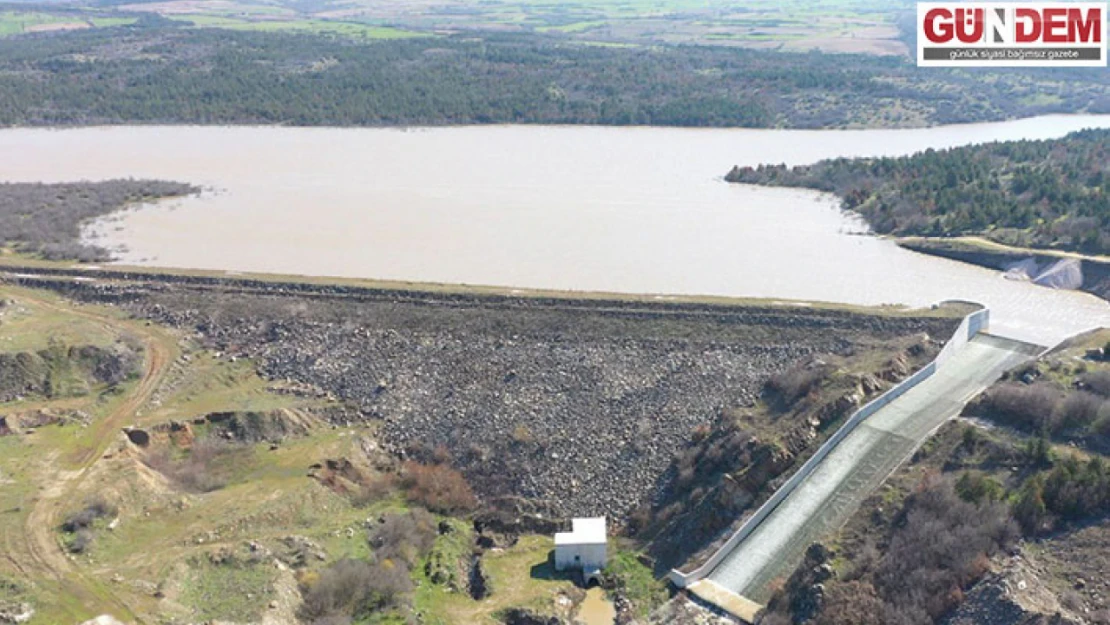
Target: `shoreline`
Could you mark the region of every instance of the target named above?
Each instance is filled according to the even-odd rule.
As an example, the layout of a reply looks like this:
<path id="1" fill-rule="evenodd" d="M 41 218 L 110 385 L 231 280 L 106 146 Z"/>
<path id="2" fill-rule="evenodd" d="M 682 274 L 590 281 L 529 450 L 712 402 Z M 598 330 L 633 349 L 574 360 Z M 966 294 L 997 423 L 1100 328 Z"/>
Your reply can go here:
<path id="1" fill-rule="evenodd" d="M 893 239 L 898 246 L 911 251 L 961 262 L 999 271 L 1005 271 L 1014 264 L 1032 259 L 1039 265 L 1046 265 L 1063 260 L 1073 259 L 1079 262 L 1082 270 L 1082 286 L 1078 289 L 1110 303 L 1110 258 L 1089 256 L 1069 251 L 1013 247 L 978 237 L 947 238 L 925 237 L 902 237 Z"/>
<path id="2" fill-rule="evenodd" d="M 194 123 L 170 120 L 146 121 L 139 120 L 67 125 L 48 124 L 0 125 L 0 131 L 63 131 L 109 129 L 125 127 L 162 128 L 184 128 L 205 129 L 218 128 L 336 130 L 394 130 L 400 132 L 416 132 L 449 129 L 479 129 L 525 127 L 643 130 L 720 131 L 782 131 L 835 133 L 869 131 L 911 131 L 1020 122 L 1032 120 L 1100 117 L 1110 119 L 1110 113 L 1075 112 L 1071 113 L 1049 113 L 987 119 L 955 123 L 940 123 L 917 125 L 876 125 L 808 126 L 775 125 L 761 126 L 718 125 L 618 124 L 592 123 L 558 123 L 515 121 L 497 121 L 485 123 L 458 122 L 404 124 L 389 123 L 356 125 L 322 124 L 266 123 L 246 121 L 210 123 Z"/>
<path id="3" fill-rule="evenodd" d="M 0 256 L 0 278 L 18 281 L 68 280 L 78 283 L 98 281 L 105 284 L 141 281 L 186 284 L 197 287 L 232 287 L 251 291 L 282 292 L 324 297 L 389 298 L 470 302 L 487 305 L 545 305 L 712 313 L 740 309 L 773 309 L 785 311 L 834 313 L 888 317 L 956 317 L 981 306 L 973 302 L 947 300 L 922 308 L 889 305 L 867 306 L 845 303 L 774 298 L 745 298 L 705 295 L 676 295 L 554 290 L 483 285 L 391 281 L 359 278 L 329 277 L 267 273 L 80 263 L 38 260 L 14 254 Z"/>

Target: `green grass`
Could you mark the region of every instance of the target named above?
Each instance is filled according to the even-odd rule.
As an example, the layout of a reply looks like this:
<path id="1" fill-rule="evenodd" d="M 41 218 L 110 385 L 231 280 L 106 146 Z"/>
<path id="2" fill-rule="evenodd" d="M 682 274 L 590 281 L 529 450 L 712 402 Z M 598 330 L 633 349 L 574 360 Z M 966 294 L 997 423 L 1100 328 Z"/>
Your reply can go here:
<path id="1" fill-rule="evenodd" d="M 567 34 L 580 33 L 607 25 L 607 22 L 603 20 L 593 20 L 591 21 L 584 21 L 568 24 L 556 26 L 543 26 L 535 29 L 540 32 L 559 32 Z"/>
<path id="2" fill-rule="evenodd" d="M 650 612 L 667 600 L 668 594 L 665 582 L 655 579 L 651 569 L 639 561 L 637 552 L 626 550 L 615 550 L 611 548 L 611 557 L 605 572 L 617 578 L 619 585 L 634 606 L 638 616 L 646 620 Z"/>
<path id="3" fill-rule="evenodd" d="M 137 18 L 127 17 L 92 17 L 87 20 L 92 23 L 95 27 L 113 27 L 133 24 L 137 22 Z"/>
<path id="4" fill-rule="evenodd" d="M 482 565 L 489 581 L 490 597 L 477 603 L 464 593 L 454 593 L 441 586 L 422 580 L 414 594 L 415 609 L 422 614 L 427 625 L 494 625 L 500 622 L 496 616 L 505 609 L 516 607 L 532 608 L 541 613 L 551 612 L 555 596 L 559 592 L 571 589 L 574 585 L 570 577 L 555 573 L 549 562 L 549 555 L 553 549 L 553 540 L 547 536 L 525 535 L 512 547 L 500 552 L 488 552 L 483 556 Z"/>
<path id="5" fill-rule="evenodd" d="M 268 603 L 273 593 L 272 584 L 275 578 L 275 569 L 269 562 L 257 563 L 235 562 L 217 565 L 211 563 L 202 558 L 192 560 L 181 601 L 193 610 L 193 618 L 197 621 L 219 620 L 246 622 L 256 621 Z"/>
<path id="6" fill-rule="evenodd" d="M 27 29 L 46 24 L 81 23 L 88 24 L 94 27 L 111 27 L 132 24 L 138 20 L 134 17 L 112 16 L 70 12 L 57 13 L 42 11 L 0 11 L 0 37 L 16 35 L 24 33 Z"/>
<path id="7" fill-rule="evenodd" d="M 78 21 L 75 17 L 42 12 L 20 11 L 2 11 L 0 15 L 0 36 L 7 36 L 24 33 L 27 27 L 45 24 Z"/>
<path id="8" fill-rule="evenodd" d="M 200 14 L 198 15 L 174 15 L 169 17 L 174 20 L 191 22 L 198 27 L 267 32 L 298 32 L 373 40 L 391 40 L 431 36 L 424 33 L 383 26 L 352 22 L 346 22 L 315 19 L 291 20 L 248 20 L 216 15 Z"/>
<path id="9" fill-rule="evenodd" d="M 47 348 L 54 342 L 70 345 L 93 345 L 102 347 L 110 345 L 116 341 L 116 333 L 102 324 L 90 319 L 76 316 L 21 298 L 20 294 L 29 294 L 27 290 L 6 287 L 0 291 L 0 301 L 7 301 L 6 305 L 0 307 L 0 352 L 40 351 Z M 34 297 L 40 300 L 59 301 L 57 297 L 43 292 L 35 292 Z"/>

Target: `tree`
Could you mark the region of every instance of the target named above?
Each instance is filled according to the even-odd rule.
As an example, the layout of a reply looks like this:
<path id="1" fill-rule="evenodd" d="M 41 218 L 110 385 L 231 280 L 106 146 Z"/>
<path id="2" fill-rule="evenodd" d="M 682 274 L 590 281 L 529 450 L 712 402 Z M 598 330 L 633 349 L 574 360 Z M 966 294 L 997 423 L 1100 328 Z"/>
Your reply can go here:
<path id="1" fill-rule="evenodd" d="M 1047 509 L 1044 499 L 1044 485 L 1042 479 L 1038 476 L 1031 479 L 1023 486 L 1013 507 L 1013 516 L 1026 535 L 1035 535 L 1041 531 L 1047 517 Z"/>

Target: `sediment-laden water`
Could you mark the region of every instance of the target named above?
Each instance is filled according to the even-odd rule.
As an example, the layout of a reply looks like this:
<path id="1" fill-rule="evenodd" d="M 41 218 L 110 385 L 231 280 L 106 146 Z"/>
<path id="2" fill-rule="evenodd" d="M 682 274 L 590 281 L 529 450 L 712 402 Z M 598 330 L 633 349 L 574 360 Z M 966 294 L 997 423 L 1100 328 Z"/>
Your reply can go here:
<path id="1" fill-rule="evenodd" d="M 832 198 L 809 192 L 728 185 L 721 178 L 733 164 L 806 163 L 833 156 L 891 155 L 993 140 L 1057 137 L 1081 127 L 1110 126 L 1110 117 L 1059 117 L 915 130 L 823 131 L 505 126 L 416 129 L 348 129 L 221 127 L 111 127 L 64 130 L 18 129 L 0 130 L 0 180 L 21 181 L 159 177 L 209 186 L 203 196 L 146 207 L 97 224 L 89 231 L 104 244 L 124 247 L 122 262 L 148 265 L 612 292 L 717 295 L 923 306 L 947 299 L 970 299 L 988 304 L 995 311 L 995 330 L 1046 344 L 1094 326 L 1110 325 L 1110 305 L 1086 294 L 1052 290 L 1002 278 L 997 272 L 904 251 L 885 239 L 859 235 L 866 227 L 840 211 Z"/>

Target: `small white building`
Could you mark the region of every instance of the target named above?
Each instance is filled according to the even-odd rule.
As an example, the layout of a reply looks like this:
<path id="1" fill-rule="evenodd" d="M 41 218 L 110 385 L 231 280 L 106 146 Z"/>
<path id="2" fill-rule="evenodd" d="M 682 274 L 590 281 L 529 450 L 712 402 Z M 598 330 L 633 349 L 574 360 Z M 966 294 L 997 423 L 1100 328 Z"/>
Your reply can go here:
<path id="1" fill-rule="evenodd" d="M 598 581 L 601 570 L 607 565 L 607 541 L 606 518 L 580 518 L 572 519 L 572 532 L 560 532 L 555 534 L 555 567 L 557 571 L 578 570 L 582 571 L 584 583 L 588 584 L 592 581 Z"/>

